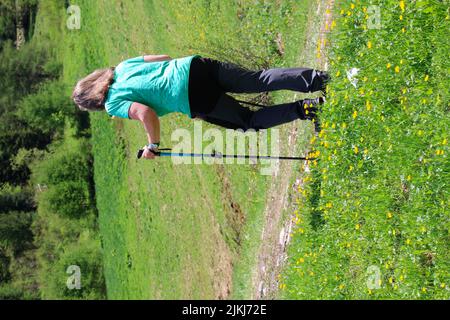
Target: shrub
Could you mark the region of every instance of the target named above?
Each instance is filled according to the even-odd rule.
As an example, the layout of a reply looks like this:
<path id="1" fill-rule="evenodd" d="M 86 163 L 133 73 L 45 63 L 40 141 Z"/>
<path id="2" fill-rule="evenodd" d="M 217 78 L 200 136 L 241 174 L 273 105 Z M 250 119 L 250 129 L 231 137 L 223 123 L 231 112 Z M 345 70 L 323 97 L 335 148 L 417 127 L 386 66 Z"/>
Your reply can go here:
<path id="1" fill-rule="evenodd" d="M 84 181 L 65 181 L 51 186 L 44 194 L 45 201 L 47 201 L 52 212 L 69 218 L 79 218 L 86 215 L 89 211 L 89 196 L 87 183 Z"/>
<path id="2" fill-rule="evenodd" d="M 15 287 L 11 284 L 4 284 L 0 285 L 0 300 L 18 300 L 22 298 L 23 297 L 23 293 L 21 289 Z"/>
<path id="3" fill-rule="evenodd" d="M 102 258 L 100 250 L 96 242 L 91 242 L 87 244 L 84 243 L 76 246 L 68 247 L 64 253 L 60 258 L 51 268 L 51 272 L 46 274 L 45 284 L 42 290 L 42 297 L 45 299 L 101 299 L 105 297 L 105 284 L 103 275 Z M 69 289 L 67 285 L 68 278 L 73 274 L 67 272 L 69 266 L 75 266 L 79 267 L 80 273 L 80 279 L 81 289 Z"/>
<path id="4" fill-rule="evenodd" d="M 75 112 L 75 108 L 68 97 L 64 94 L 64 87 L 63 83 L 56 81 L 42 83 L 37 92 L 29 95 L 19 102 L 17 114 L 20 118 L 28 123 L 32 128 L 40 130 L 46 134 L 50 134 L 63 133 L 65 121 L 66 117 L 74 117 Z"/>

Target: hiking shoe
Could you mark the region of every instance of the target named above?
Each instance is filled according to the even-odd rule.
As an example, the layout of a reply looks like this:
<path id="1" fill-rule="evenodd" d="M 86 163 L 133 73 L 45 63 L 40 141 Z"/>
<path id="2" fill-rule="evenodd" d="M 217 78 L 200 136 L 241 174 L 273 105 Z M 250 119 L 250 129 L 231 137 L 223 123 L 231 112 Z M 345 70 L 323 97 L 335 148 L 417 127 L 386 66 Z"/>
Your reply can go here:
<path id="1" fill-rule="evenodd" d="M 325 71 L 320 71 L 318 72 L 320 79 L 321 77 L 322 83 L 320 91 L 322 92 L 322 93 L 325 98 L 327 94 L 326 90 L 327 88 L 327 86 L 331 80 L 331 78 L 327 72 Z"/>
<path id="2" fill-rule="evenodd" d="M 304 120 L 311 120 L 315 118 L 319 110 L 318 109 L 319 105 L 325 103 L 326 99 L 323 97 L 317 97 L 319 98 L 307 99 L 297 101 L 297 110 L 301 119 Z"/>
<path id="3" fill-rule="evenodd" d="M 317 97 L 319 98 L 310 99 L 306 99 L 297 101 L 297 110 L 301 119 L 304 120 L 308 120 L 313 121 L 316 133 L 320 131 L 320 125 L 318 117 L 319 107 L 320 105 L 325 103 L 326 99 L 323 97 Z"/>

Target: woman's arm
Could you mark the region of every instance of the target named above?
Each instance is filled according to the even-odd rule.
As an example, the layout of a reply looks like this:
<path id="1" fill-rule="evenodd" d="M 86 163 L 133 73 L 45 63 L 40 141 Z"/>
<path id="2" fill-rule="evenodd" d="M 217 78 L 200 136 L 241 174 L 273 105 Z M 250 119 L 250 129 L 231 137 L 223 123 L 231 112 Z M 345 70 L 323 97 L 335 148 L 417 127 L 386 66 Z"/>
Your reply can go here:
<path id="1" fill-rule="evenodd" d="M 159 119 L 157 115 L 154 110 L 147 106 L 140 103 L 135 102 L 130 105 L 129 114 L 130 118 L 141 121 L 144 127 L 144 129 L 147 135 L 148 143 L 160 143 L 160 124 Z M 144 148 L 143 158 L 154 159 L 155 156 L 148 148 Z"/>
<path id="2" fill-rule="evenodd" d="M 147 62 L 151 62 L 164 61 L 171 60 L 171 57 L 167 55 L 144 55 L 144 61 Z"/>

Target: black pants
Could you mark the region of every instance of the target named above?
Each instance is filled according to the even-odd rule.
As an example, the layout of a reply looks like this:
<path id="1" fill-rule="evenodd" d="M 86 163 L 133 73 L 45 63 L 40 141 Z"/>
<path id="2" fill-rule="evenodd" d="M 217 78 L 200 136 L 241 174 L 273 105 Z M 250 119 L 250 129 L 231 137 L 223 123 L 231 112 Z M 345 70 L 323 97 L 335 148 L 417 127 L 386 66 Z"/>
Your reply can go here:
<path id="1" fill-rule="evenodd" d="M 321 71 L 307 68 L 279 68 L 253 71 L 242 68 L 236 65 L 205 58 L 193 58 L 191 65 L 189 80 L 189 100 L 191 108 L 191 114 L 193 118 L 200 118 L 206 121 L 226 128 L 247 130 L 252 129 L 256 130 L 269 128 L 298 119 L 302 119 L 302 113 L 298 111 L 301 101 L 277 105 L 253 111 L 243 106 L 227 93 L 256 93 L 286 89 L 301 92 L 311 92 L 322 90 L 324 85 Z"/>

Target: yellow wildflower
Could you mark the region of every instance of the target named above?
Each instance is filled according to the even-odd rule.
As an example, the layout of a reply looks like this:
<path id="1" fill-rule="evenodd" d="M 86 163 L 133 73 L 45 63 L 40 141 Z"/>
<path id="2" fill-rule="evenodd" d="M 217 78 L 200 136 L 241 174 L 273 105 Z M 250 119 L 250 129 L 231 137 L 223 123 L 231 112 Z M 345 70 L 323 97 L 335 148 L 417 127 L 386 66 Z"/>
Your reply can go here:
<path id="1" fill-rule="evenodd" d="M 372 47 L 372 42 L 370 41 L 368 41 L 367 46 L 370 50 Z"/>
<path id="2" fill-rule="evenodd" d="M 336 22 L 333 20 L 331 24 L 331 30 L 335 29 L 333 28 L 336 27 Z"/>
<path id="3" fill-rule="evenodd" d="M 339 69 L 336 73 L 336 77 L 339 77 L 340 76 L 340 72 Z"/>
<path id="4" fill-rule="evenodd" d="M 358 154 L 359 150 L 357 146 L 354 146 L 354 150 L 353 148 L 355 154 Z"/>
<path id="5" fill-rule="evenodd" d="M 398 73 L 400 72 L 400 67 L 398 66 L 395 67 L 395 72 Z"/>
<path id="6" fill-rule="evenodd" d="M 429 79 L 429 75 L 426 75 L 424 80 L 426 83 Z"/>
<path id="7" fill-rule="evenodd" d="M 350 8 L 353 9 L 355 8 L 355 5 L 352 3 L 351 2 Z"/>
<path id="8" fill-rule="evenodd" d="M 399 18 L 399 20 L 403 20 L 403 15 L 400 15 Z"/>
<path id="9" fill-rule="evenodd" d="M 392 213 L 390 212 L 387 213 L 387 218 L 390 219 L 393 217 Z"/>
<path id="10" fill-rule="evenodd" d="M 356 118 L 358 114 L 356 110 L 355 110 L 352 115 L 353 119 L 355 119 Z"/>
<path id="11" fill-rule="evenodd" d="M 400 6 L 402 12 L 406 11 L 405 10 L 405 4 L 403 0 L 399 2 L 399 6 Z"/>
<path id="12" fill-rule="evenodd" d="M 359 230 L 360 228 L 360 224 L 356 224 L 355 227 L 356 230 Z"/>
<path id="13" fill-rule="evenodd" d="M 386 65 L 387 69 L 390 69 L 391 68 L 391 64 L 389 63 Z"/>

